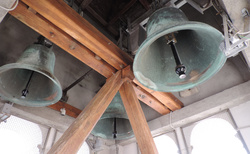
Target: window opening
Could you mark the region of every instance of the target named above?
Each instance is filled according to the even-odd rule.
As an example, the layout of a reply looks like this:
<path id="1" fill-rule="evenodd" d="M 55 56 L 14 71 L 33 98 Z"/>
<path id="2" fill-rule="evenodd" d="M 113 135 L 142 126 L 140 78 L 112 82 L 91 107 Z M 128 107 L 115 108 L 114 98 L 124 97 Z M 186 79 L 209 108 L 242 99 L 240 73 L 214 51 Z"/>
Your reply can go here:
<path id="1" fill-rule="evenodd" d="M 41 151 L 43 146 L 42 145 L 42 133 L 40 128 L 39 125 L 23 119 L 13 116 L 12 116 L 6 120 L 8 121 L 0 123 L 0 143 L 1 147 L 0 149 L 0 153 L 17 154 L 17 153 L 24 154 L 40 154 Z"/>
<path id="2" fill-rule="evenodd" d="M 203 121 L 202 121 L 195 126 L 191 134 L 191 144 L 192 154 L 224 154 L 222 153 L 229 154 L 237 154 L 235 153 L 243 154 L 247 154 L 247 153 L 241 141 L 238 137 L 237 131 L 234 129 L 230 123 L 222 119 L 217 118 L 213 118 L 211 119 L 207 119 Z"/>
<path id="3" fill-rule="evenodd" d="M 79 150 L 77 154 L 89 154 L 90 152 L 88 144 L 87 144 L 85 141 Z"/>
<path id="4" fill-rule="evenodd" d="M 162 136 L 155 137 L 154 140 L 155 143 L 158 151 L 159 153 L 160 154 L 179 154 L 178 150 L 179 152 L 179 150 L 176 144 L 173 139 L 172 140 L 169 136 L 165 135 L 160 135 Z"/>

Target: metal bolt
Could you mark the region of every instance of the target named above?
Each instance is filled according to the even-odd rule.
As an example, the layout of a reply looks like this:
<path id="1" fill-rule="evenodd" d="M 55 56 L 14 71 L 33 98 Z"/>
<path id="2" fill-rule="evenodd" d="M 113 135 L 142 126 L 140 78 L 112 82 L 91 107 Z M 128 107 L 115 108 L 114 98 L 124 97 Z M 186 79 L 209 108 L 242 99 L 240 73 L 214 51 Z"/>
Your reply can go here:
<path id="1" fill-rule="evenodd" d="M 66 109 L 65 108 L 61 108 L 60 111 L 62 116 L 65 116 L 66 114 Z"/>
<path id="2" fill-rule="evenodd" d="M 122 64 L 118 65 L 121 67 L 119 68 L 124 68 L 124 65 Z"/>
<path id="3" fill-rule="evenodd" d="M 100 59 L 102 58 L 97 55 L 95 55 L 95 58 L 98 60 L 102 60 Z"/>
<path id="4" fill-rule="evenodd" d="M 145 97 L 145 95 L 143 95 L 139 94 L 139 98 L 140 96 L 143 100 Z"/>
<path id="5" fill-rule="evenodd" d="M 56 36 L 55 35 L 53 32 L 50 32 L 50 35 L 52 38 Z"/>

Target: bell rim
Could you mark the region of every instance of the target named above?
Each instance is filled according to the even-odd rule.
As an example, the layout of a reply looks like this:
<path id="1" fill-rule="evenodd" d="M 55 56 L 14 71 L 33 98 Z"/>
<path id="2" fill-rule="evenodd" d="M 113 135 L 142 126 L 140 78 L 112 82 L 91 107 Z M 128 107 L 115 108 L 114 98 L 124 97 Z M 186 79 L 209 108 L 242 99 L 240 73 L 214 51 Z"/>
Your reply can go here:
<path id="1" fill-rule="evenodd" d="M 215 65 L 217 65 L 215 72 L 214 70 L 209 77 L 201 79 L 196 82 L 192 84 L 187 84 L 183 89 L 183 85 L 178 85 L 170 86 L 172 85 L 163 86 L 166 88 L 160 88 L 158 89 L 154 87 L 146 85 L 139 80 L 137 72 L 141 72 L 136 70 L 137 63 L 137 60 L 142 51 L 148 47 L 155 41 L 161 37 L 167 34 L 183 30 L 198 30 L 195 28 L 197 28 L 208 31 L 207 30 L 208 27 L 210 29 L 219 35 L 221 36 L 221 42 L 223 42 L 224 38 L 224 37 L 220 31 L 209 25 L 204 23 L 192 21 L 184 21 L 172 26 L 167 29 L 162 29 L 155 32 L 146 38 L 141 45 L 138 50 L 135 56 L 133 66 L 133 70 L 135 78 L 143 85 L 148 88 L 156 91 L 169 92 L 177 92 L 181 91 L 195 87 L 211 78 L 213 76 L 222 68 L 225 63 L 227 58 L 224 52 L 220 50 L 218 45 L 218 53 L 221 52 L 220 57 L 218 55 L 215 60 L 219 59 L 220 63 Z"/>
<path id="2" fill-rule="evenodd" d="M 100 132 L 96 132 L 98 131 L 94 128 L 91 132 L 92 135 L 105 139 L 110 139 L 119 141 L 129 139 L 135 136 L 132 128 L 129 132 L 128 132 L 124 133 L 126 132 L 122 133 L 118 133 L 117 138 L 114 139 L 112 136 L 107 136 L 109 135 Z M 102 122 L 110 118 L 104 118 L 106 119 L 101 119 L 97 122 L 96 126 L 95 127 L 99 124 L 98 122 L 102 121 Z M 125 118 L 119 118 L 125 120 L 129 122 L 129 119 Z M 130 123 L 131 129 L 132 127 Z"/>
<path id="3" fill-rule="evenodd" d="M 46 103 L 47 101 L 43 101 L 40 103 L 35 103 L 24 101 L 23 101 L 19 99 L 13 98 L 15 99 L 10 99 L 7 97 L 3 95 L 0 96 L 7 100 L 13 103 L 15 103 L 23 106 L 34 107 L 39 107 L 48 106 L 56 103 L 61 99 L 62 95 L 62 90 L 59 80 L 53 75 L 46 70 L 43 70 L 38 67 L 38 66 L 26 64 L 23 63 L 21 66 L 20 63 L 9 63 L 11 64 L 7 64 L 0 67 L 0 74 L 8 70 L 13 69 L 25 69 L 40 73 L 44 75 L 50 79 L 51 80 L 52 80 L 55 85 L 60 89 L 56 97 L 53 101 L 49 101 L 50 102 Z M 47 73 L 44 73 L 45 72 Z"/>

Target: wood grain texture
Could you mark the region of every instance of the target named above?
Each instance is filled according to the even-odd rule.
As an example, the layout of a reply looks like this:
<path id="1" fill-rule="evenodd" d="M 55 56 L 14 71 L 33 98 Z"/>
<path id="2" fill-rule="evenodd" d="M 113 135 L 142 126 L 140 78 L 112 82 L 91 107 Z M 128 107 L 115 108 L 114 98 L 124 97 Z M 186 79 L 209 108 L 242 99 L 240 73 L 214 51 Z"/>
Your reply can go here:
<path id="1" fill-rule="evenodd" d="M 134 133 L 141 152 L 143 154 L 158 154 L 158 153 L 148 125 L 141 107 L 134 90 L 133 87 L 132 83 L 129 81 L 125 81 L 127 82 L 124 82 L 119 91 L 125 108 L 131 125 Z"/>
<path id="2" fill-rule="evenodd" d="M 93 26 L 70 7 L 62 0 L 44 0 L 40 1 L 28 0 L 21 0 L 26 4 L 31 7 L 48 20 L 78 41 L 100 57 L 112 66 L 118 70 L 132 63 L 133 59 L 130 57 L 123 51 L 100 32 Z"/>
<path id="3" fill-rule="evenodd" d="M 132 81 L 149 93 L 159 100 L 159 101 L 171 110 L 174 111 L 182 108 L 183 107 L 183 103 L 171 93 L 165 92 L 154 91 L 144 86 L 138 81 L 135 79 Z"/>
<path id="4" fill-rule="evenodd" d="M 170 113 L 170 110 L 158 100 L 153 96 L 151 95 L 146 91 L 139 86 L 138 86 L 134 84 L 132 84 L 135 92 L 137 96 L 138 99 L 149 106 L 150 107 L 162 115 L 164 115 Z"/>
<path id="5" fill-rule="evenodd" d="M 157 99 L 141 87 L 133 83 L 134 84 L 132 84 L 138 99 L 149 106 L 150 107 L 159 113 L 163 115 L 164 115 L 170 112 L 170 110 Z M 122 77 L 125 78 L 125 77 L 128 78 L 133 81 L 135 78 L 134 74 L 133 74 L 131 66 L 130 65 L 123 69 L 122 70 Z"/>
<path id="6" fill-rule="evenodd" d="M 64 32 L 53 24 L 38 14 L 34 14 L 32 10 L 31 12 L 24 3 L 20 2 L 16 9 L 8 13 L 20 20 L 22 22 L 53 42 L 54 43 L 69 53 L 95 70 L 107 78 L 111 76 L 111 74 L 117 71 L 110 65 L 104 61 L 103 60 L 99 60 L 95 58 L 95 54 L 87 48 L 72 38 L 71 36 Z"/>
<path id="7" fill-rule="evenodd" d="M 74 118 L 78 118 L 77 117 L 81 112 L 82 110 L 79 109 L 66 103 L 60 101 L 52 105 L 48 106 L 48 107 L 52 109 L 61 112 L 59 111 L 63 108 L 65 108 L 66 112 L 66 115 L 70 116 Z"/>
<path id="8" fill-rule="evenodd" d="M 76 154 L 79 149 L 94 127 L 116 94 L 123 83 L 124 81 L 121 77 L 121 71 L 118 71 L 117 73 L 109 78 L 105 84 L 96 95 L 89 103 L 80 114 L 73 123 L 66 131 L 63 135 L 54 145 L 47 154 Z"/>
<path id="9" fill-rule="evenodd" d="M 126 66 L 122 71 L 122 76 L 131 79 L 134 83 L 140 87 L 141 88 L 136 90 L 138 91 L 138 90 L 142 91 L 139 93 L 145 93 L 147 97 L 149 97 L 153 96 L 157 99 L 159 103 L 164 105 L 171 110 L 174 111 L 183 107 L 183 103 L 171 93 L 164 92 L 154 91 L 148 88 L 147 88 L 140 83 L 140 82 L 136 80 L 132 70 L 131 66 Z M 139 97 L 137 98 L 141 100 L 141 98 Z M 146 104 L 148 104 L 147 101 Z"/>

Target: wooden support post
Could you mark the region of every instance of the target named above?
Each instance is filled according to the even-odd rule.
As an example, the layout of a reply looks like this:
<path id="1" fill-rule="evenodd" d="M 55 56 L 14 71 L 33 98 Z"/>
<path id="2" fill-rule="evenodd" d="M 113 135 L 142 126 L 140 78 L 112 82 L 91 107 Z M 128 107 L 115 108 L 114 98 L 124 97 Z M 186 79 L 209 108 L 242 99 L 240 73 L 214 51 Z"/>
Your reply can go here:
<path id="1" fill-rule="evenodd" d="M 146 91 L 152 95 L 156 98 L 163 104 L 171 110 L 174 111 L 182 108 L 183 107 L 183 103 L 171 93 L 165 92 L 154 91 L 144 86 L 138 81 L 135 79 L 132 81 L 141 87 Z"/>
<path id="2" fill-rule="evenodd" d="M 136 80 L 134 74 L 133 74 L 131 66 L 128 66 L 122 70 L 122 76 L 130 79 L 141 88 L 137 88 L 137 90 L 139 90 L 143 93 L 148 94 L 146 95 L 150 98 L 151 95 L 155 97 L 160 103 L 164 105 L 171 110 L 174 111 L 183 107 L 183 103 L 178 99 L 171 93 L 164 92 L 154 91 L 148 88 L 147 88 L 141 84 L 141 83 Z M 139 89 L 143 89 L 142 91 Z M 139 96 L 138 98 L 140 99 Z M 147 102 L 146 104 L 148 104 Z"/>
<path id="3" fill-rule="evenodd" d="M 62 0 L 42 0 L 38 1 L 30 0 L 21 0 L 26 4 L 31 7 L 48 20 L 78 41 L 111 65 L 118 70 L 122 69 L 124 67 L 133 62 L 133 59 L 129 56 L 111 41 L 105 36 L 86 20 L 82 17 L 74 10 L 70 7 Z"/>
<path id="4" fill-rule="evenodd" d="M 164 115 L 170 113 L 170 110 L 158 100 L 153 96 L 139 86 L 138 86 L 134 84 L 133 83 L 133 87 L 137 96 L 138 99 L 142 102 L 146 104 L 153 109 L 162 115 Z"/>
<path id="5" fill-rule="evenodd" d="M 124 82 L 119 91 L 125 108 L 131 125 L 133 130 L 138 144 L 141 152 L 143 154 L 158 154 L 158 153 L 148 125 L 145 117 L 141 107 L 134 90 L 133 87 L 132 83 L 129 81 L 125 81 L 127 82 Z"/>
<path id="6" fill-rule="evenodd" d="M 121 71 L 118 71 L 117 73 L 109 78 L 105 84 L 96 95 L 84 109 L 74 122 L 66 131 L 63 135 L 50 150 L 48 153 L 51 154 L 72 154 L 77 153 L 77 152 L 94 127 L 104 112 L 123 83 L 124 81 L 125 80 L 121 78 Z"/>

